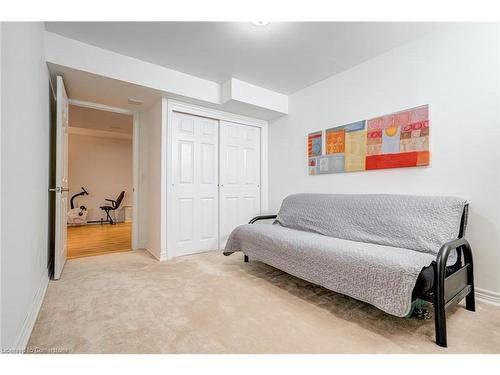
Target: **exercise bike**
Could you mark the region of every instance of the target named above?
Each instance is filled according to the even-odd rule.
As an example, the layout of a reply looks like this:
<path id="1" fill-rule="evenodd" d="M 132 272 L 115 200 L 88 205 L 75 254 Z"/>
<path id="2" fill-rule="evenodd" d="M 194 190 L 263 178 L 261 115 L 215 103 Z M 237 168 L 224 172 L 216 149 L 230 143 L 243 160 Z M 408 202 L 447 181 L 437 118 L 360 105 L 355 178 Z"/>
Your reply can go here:
<path id="1" fill-rule="evenodd" d="M 82 191 L 73 195 L 70 200 L 70 206 L 71 208 L 68 213 L 68 224 L 87 224 L 86 218 L 88 213 L 87 208 L 83 205 L 78 208 L 75 208 L 74 199 L 81 196 L 89 195 L 85 188 L 81 187 Z"/>

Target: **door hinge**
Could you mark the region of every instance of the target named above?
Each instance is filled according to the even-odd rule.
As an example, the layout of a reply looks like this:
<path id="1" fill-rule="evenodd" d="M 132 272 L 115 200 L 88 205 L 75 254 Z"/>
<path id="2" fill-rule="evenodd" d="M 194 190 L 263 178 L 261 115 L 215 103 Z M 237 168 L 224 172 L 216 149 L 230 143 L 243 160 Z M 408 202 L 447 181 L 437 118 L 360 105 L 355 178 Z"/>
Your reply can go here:
<path id="1" fill-rule="evenodd" d="M 66 188 L 56 187 L 54 188 L 49 188 L 48 191 L 51 192 L 61 193 L 62 192 L 69 192 L 69 188 Z"/>

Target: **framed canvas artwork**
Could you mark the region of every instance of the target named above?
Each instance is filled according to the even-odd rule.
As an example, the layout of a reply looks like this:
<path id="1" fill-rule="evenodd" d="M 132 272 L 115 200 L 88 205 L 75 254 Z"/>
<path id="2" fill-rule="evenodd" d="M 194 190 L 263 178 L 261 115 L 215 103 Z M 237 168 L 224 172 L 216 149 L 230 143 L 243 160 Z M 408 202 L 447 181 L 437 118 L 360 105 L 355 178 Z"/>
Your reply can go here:
<path id="1" fill-rule="evenodd" d="M 429 114 L 428 105 L 414 108 L 378 117 L 331 128 L 325 130 L 325 145 L 323 154 L 323 131 L 310 133 L 308 137 L 308 156 L 309 174 L 324 174 L 404 167 L 426 166 L 430 164 L 429 145 Z"/>

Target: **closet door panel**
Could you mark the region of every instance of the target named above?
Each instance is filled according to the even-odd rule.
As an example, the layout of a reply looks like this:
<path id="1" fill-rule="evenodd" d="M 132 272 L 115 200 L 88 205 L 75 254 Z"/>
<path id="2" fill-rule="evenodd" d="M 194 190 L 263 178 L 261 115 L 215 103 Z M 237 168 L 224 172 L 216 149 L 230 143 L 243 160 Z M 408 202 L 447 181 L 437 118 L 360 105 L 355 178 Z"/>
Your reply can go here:
<path id="1" fill-rule="evenodd" d="M 181 140 L 179 143 L 179 183 L 184 184 L 194 184 L 194 145 L 192 141 L 185 141 Z"/>
<path id="2" fill-rule="evenodd" d="M 237 196 L 225 195 L 223 198 L 221 193 L 221 199 L 222 201 L 220 213 L 221 211 L 220 223 L 221 221 L 221 248 L 226 243 L 228 234 L 237 226 L 240 221 L 239 197 Z"/>
<path id="3" fill-rule="evenodd" d="M 201 146 L 201 164 L 202 162 L 201 170 L 201 184 L 217 184 L 216 162 L 217 163 L 215 148 L 216 150 L 216 145 L 207 143 L 203 143 Z"/>
<path id="4" fill-rule="evenodd" d="M 174 238 L 173 243 L 173 252 L 176 256 L 218 249 L 218 121 L 174 112 L 173 117 L 172 148 L 173 158 L 172 169 L 173 176 L 174 214 L 175 222 L 171 224 L 171 234 Z"/>
<path id="5" fill-rule="evenodd" d="M 218 216 L 216 201 L 212 196 L 208 198 L 200 198 L 201 224 L 201 228 L 200 239 L 204 241 L 217 240 L 218 235 L 217 230 L 217 222 L 213 218 Z"/>
<path id="6" fill-rule="evenodd" d="M 221 154 L 220 163 L 220 208 L 220 246 L 223 248 L 231 231 L 239 225 L 247 223 L 253 217 L 260 214 L 260 128 L 227 122 L 220 122 L 220 150 Z"/>
<path id="7" fill-rule="evenodd" d="M 205 251 L 218 249 L 218 201 L 219 197 L 218 166 L 218 132 L 219 126 L 218 121 L 215 120 L 198 117 L 197 129 L 199 132 L 197 136 L 199 151 L 199 158 L 197 161 L 197 176 L 199 177 L 197 185 L 198 197 L 198 210 L 196 214 L 196 218 L 198 222 L 197 228 L 199 229 L 199 243 L 197 247 L 198 251 Z"/>
<path id="8" fill-rule="evenodd" d="M 193 242 L 194 227 L 193 229 L 194 224 L 193 220 L 194 216 L 194 206 L 192 198 L 179 198 L 178 203 L 179 207 L 178 211 L 180 216 L 178 217 L 180 225 L 179 242 Z"/>
<path id="9" fill-rule="evenodd" d="M 258 152 L 258 150 L 250 148 L 243 148 L 243 174 L 244 184 L 254 186 L 258 184 L 260 167 L 257 163 L 259 159 Z"/>
<path id="10" fill-rule="evenodd" d="M 232 185 L 237 185 L 239 182 L 239 168 L 238 170 L 239 164 L 239 147 L 232 145 L 228 145 L 226 152 L 225 176 L 226 178 L 224 182 L 227 186 Z"/>

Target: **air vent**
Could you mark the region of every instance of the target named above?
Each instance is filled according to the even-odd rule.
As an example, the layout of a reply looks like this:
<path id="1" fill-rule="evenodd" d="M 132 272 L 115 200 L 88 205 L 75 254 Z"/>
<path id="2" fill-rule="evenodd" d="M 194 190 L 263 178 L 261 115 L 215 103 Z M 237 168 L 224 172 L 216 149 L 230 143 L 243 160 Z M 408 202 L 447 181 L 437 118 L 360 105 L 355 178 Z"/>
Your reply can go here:
<path id="1" fill-rule="evenodd" d="M 134 105 L 140 105 L 144 102 L 141 100 L 132 98 L 128 98 L 128 103 Z"/>

